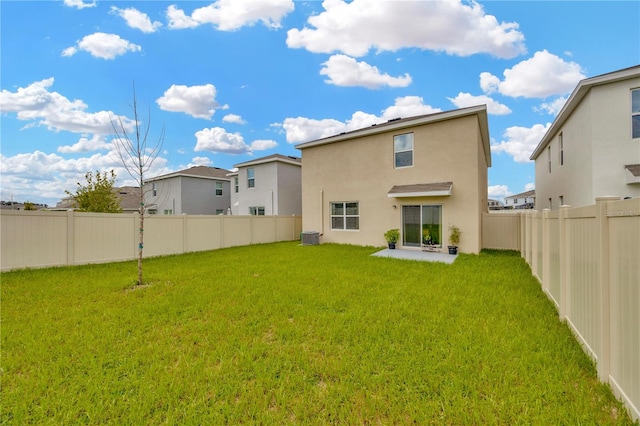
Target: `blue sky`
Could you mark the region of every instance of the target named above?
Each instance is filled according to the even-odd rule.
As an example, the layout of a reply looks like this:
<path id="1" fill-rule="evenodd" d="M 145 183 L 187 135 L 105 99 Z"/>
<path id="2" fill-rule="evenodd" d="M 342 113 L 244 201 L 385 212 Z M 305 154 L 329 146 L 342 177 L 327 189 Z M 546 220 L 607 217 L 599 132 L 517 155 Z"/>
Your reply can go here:
<path id="1" fill-rule="evenodd" d="M 231 169 L 237 163 L 275 153 L 300 156 L 295 144 L 395 119 L 480 104 L 488 104 L 493 166 L 489 170 L 489 197 L 498 199 L 534 188 L 534 164 L 527 159 L 579 80 L 640 64 L 640 2 L 636 1 L 449 1 L 331 0 L 323 1 L 254 0 L 181 1 L 101 1 L 63 0 L 59 1 L 0 1 L 1 27 L 1 165 L 1 199 L 34 202 L 54 205 L 92 170 L 116 170 L 119 185 L 134 184 L 114 155 L 110 120 L 119 118 L 130 123 L 134 81 L 139 113 L 145 125 L 150 116 L 152 144 L 165 131 L 163 149 L 146 178 L 201 164 Z"/>

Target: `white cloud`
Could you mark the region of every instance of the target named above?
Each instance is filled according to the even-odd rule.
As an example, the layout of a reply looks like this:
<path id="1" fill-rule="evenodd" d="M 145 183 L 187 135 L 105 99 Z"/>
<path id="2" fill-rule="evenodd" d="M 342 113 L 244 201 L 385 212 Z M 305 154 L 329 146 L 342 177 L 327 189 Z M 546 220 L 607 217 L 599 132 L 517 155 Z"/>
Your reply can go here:
<path id="1" fill-rule="evenodd" d="M 111 6 L 111 12 L 117 14 L 124 19 L 129 27 L 140 30 L 145 33 L 153 33 L 163 24 L 157 21 L 152 22 L 147 14 L 141 12 L 134 8 L 121 9 L 115 6 Z"/>
<path id="2" fill-rule="evenodd" d="M 506 96 L 532 98 L 544 98 L 554 95 L 561 95 L 571 92 L 578 82 L 586 77 L 580 65 L 574 62 L 566 62 L 559 57 L 544 50 L 535 53 L 533 57 L 516 64 L 512 69 L 507 69 L 503 72 L 504 78 L 501 82 L 498 77 L 486 72 L 480 74 L 480 86 L 487 95 L 496 91 Z"/>
<path id="3" fill-rule="evenodd" d="M 486 104 L 488 113 L 494 115 L 507 115 L 513 111 L 505 105 L 500 103 L 485 95 L 475 96 L 468 93 L 464 93 L 460 92 L 455 98 L 448 98 L 457 108 L 462 108 Z"/>
<path id="4" fill-rule="evenodd" d="M 67 6 L 72 7 L 79 9 L 87 8 L 96 6 L 96 1 L 91 1 L 93 2 L 86 3 L 82 0 L 64 0 L 64 4 Z"/>
<path id="5" fill-rule="evenodd" d="M 241 116 L 234 114 L 228 114 L 223 117 L 222 121 L 225 122 L 239 124 L 246 124 L 246 122 Z"/>
<path id="6" fill-rule="evenodd" d="M 535 188 L 535 183 L 526 183 L 525 186 L 524 191 L 528 191 L 536 189 Z"/>
<path id="7" fill-rule="evenodd" d="M 211 166 L 213 165 L 213 161 L 207 157 L 195 157 L 191 159 L 193 160 L 192 161 L 188 166 L 188 167 L 199 166 Z"/>
<path id="8" fill-rule="evenodd" d="M 126 129 L 131 129 L 132 121 L 125 117 L 118 117 L 110 111 L 101 111 L 93 113 L 86 112 L 87 105 L 80 100 L 70 100 L 58 93 L 47 91 L 54 84 L 54 77 L 35 82 L 24 88 L 20 87 L 15 93 L 4 90 L 0 93 L 0 110 L 4 113 L 17 113 L 17 119 L 33 121 L 38 125 L 43 125 L 52 130 L 58 131 L 64 130 L 76 133 L 86 133 L 104 135 L 112 133 L 111 120 L 121 119 Z"/>
<path id="9" fill-rule="evenodd" d="M 95 135 L 90 139 L 85 137 L 81 137 L 78 142 L 72 145 L 68 146 L 62 146 L 58 147 L 57 151 L 61 153 L 78 153 L 94 151 L 99 150 L 110 150 L 112 147 L 112 145 L 106 141 L 102 135 Z"/>
<path id="10" fill-rule="evenodd" d="M 542 103 L 539 107 L 533 109 L 536 111 L 539 112 L 544 112 L 550 115 L 554 116 L 558 114 L 567 101 L 568 97 L 560 97 L 555 99 L 550 102 L 546 102 Z"/>
<path id="11" fill-rule="evenodd" d="M 288 31 L 287 44 L 290 48 L 304 48 L 315 53 L 328 53 L 340 51 L 348 55 L 358 57 L 367 54 L 371 48 L 380 51 L 396 51 L 403 48 L 418 48 L 426 50 L 441 51 L 454 55 L 466 56 L 478 53 L 487 53 L 500 58 L 510 58 L 525 53 L 524 38 L 516 23 L 499 22 L 494 16 L 485 14 L 482 6 L 475 2 L 451 1 L 380 1 L 354 0 L 348 3 L 341 0 L 325 0 L 322 5 L 326 11 L 308 18 L 309 26 L 302 29 L 292 29 Z"/>
<path id="12" fill-rule="evenodd" d="M 332 136 L 345 132 L 363 128 L 390 120 L 390 119 L 435 113 L 440 111 L 440 109 L 426 105 L 421 97 L 413 96 L 395 98 L 395 104 L 382 111 L 382 115 L 378 116 L 360 111 L 353 113 L 351 118 L 344 122 L 333 119 L 323 119 L 319 120 L 302 117 L 292 118 L 286 118 L 281 125 L 286 134 L 286 140 L 290 143 L 300 143 Z"/>
<path id="13" fill-rule="evenodd" d="M 122 38 L 115 34 L 110 34 L 99 32 L 85 36 L 82 40 L 78 41 L 76 45 L 63 50 L 62 56 L 71 56 L 79 50 L 86 51 L 95 57 L 109 60 L 129 52 L 141 51 L 141 47 Z"/>
<path id="14" fill-rule="evenodd" d="M 178 9 L 176 5 L 170 5 L 167 9 L 166 15 L 169 22 L 168 25 L 170 29 L 181 29 L 192 28 L 196 27 L 200 24 L 196 21 L 190 17 L 186 15 L 184 11 L 180 9 Z"/>
<path id="15" fill-rule="evenodd" d="M 328 76 L 327 83 L 339 86 L 360 86 L 372 89 L 379 88 L 383 86 L 396 87 L 406 87 L 411 84 L 412 80 L 409 74 L 399 77 L 394 77 L 381 73 L 378 68 L 365 62 L 357 62 L 355 59 L 345 55 L 337 54 L 339 55 L 332 55 L 327 62 L 323 63 L 324 67 L 321 69 L 320 74 Z"/>
<path id="16" fill-rule="evenodd" d="M 75 191 L 78 182 L 85 182 L 84 176 L 87 172 L 96 170 L 105 171 L 114 170 L 117 176 L 116 185 L 121 186 L 136 186 L 135 180 L 131 179 L 113 151 L 106 153 L 100 153 L 87 157 L 68 159 L 56 154 L 48 154 L 41 151 L 36 151 L 32 153 L 23 153 L 10 157 L 0 154 L 0 172 L 2 176 L 1 199 L 6 200 L 13 196 L 14 200 L 27 200 L 46 203 L 52 205 L 66 196 L 64 190 Z M 166 168 L 167 160 L 162 157 L 157 157 L 147 175 L 152 176 L 159 174 Z M 35 193 L 38 199 L 33 198 Z"/>
<path id="17" fill-rule="evenodd" d="M 245 143 L 244 137 L 239 133 L 228 133 L 225 129 L 218 127 L 199 130 L 195 134 L 197 142 L 194 151 L 198 152 L 203 151 L 207 151 L 217 153 L 238 154 L 242 154 L 269 149 L 278 145 L 275 141 L 265 140 L 257 140 L 249 144 Z"/>
<path id="18" fill-rule="evenodd" d="M 294 10 L 294 4 L 292 0 L 218 0 L 207 6 L 195 9 L 191 16 L 187 16 L 184 11 L 173 5 L 169 6 L 167 10 L 168 26 L 172 29 L 192 28 L 204 24 L 210 24 L 222 31 L 231 31 L 239 29 L 245 26 L 252 26 L 259 21 L 268 28 L 280 28 L 282 19 L 289 13 Z"/>
<path id="19" fill-rule="evenodd" d="M 537 124 L 530 128 L 514 126 L 507 128 L 503 136 L 506 140 L 491 145 L 491 151 L 497 153 L 504 152 L 513 157 L 514 161 L 521 163 L 530 162 L 529 158 L 549 128 L 550 122 L 545 126 Z"/>
<path id="20" fill-rule="evenodd" d="M 219 103 L 215 101 L 216 93 L 215 85 L 209 84 L 197 86 L 173 85 L 164 92 L 163 96 L 155 100 L 162 110 L 185 113 L 197 118 L 211 119 L 216 109 L 220 108 L 224 109 L 226 107 L 220 107 Z"/>
<path id="21" fill-rule="evenodd" d="M 509 190 L 507 185 L 492 185 L 488 187 L 488 195 L 490 198 L 499 199 L 506 197 L 512 194 Z"/>

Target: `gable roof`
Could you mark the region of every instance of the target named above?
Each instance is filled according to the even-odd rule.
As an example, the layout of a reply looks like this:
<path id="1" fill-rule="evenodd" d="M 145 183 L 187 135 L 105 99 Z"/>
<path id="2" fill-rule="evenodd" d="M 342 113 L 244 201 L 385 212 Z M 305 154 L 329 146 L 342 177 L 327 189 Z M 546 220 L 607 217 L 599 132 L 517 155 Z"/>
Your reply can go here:
<path id="1" fill-rule="evenodd" d="M 405 118 L 400 118 L 389 120 L 385 123 L 377 124 L 364 128 L 338 134 L 333 136 L 307 142 L 295 145 L 295 148 L 302 150 L 307 148 L 350 140 L 355 138 L 373 135 L 385 132 L 396 131 L 417 126 L 473 115 L 477 115 L 478 119 L 487 166 L 491 166 L 490 142 L 489 137 L 487 113 L 487 108 L 485 104 L 471 107 L 417 116 Z"/>
<path id="2" fill-rule="evenodd" d="M 535 160 L 551 141 L 552 137 L 556 134 L 587 94 L 593 87 L 634 78 L 640 77 L 640 65 L 639 65 L 581 80 L 571 94 L 538 145 L 530 156 L 530 160 Z"/>
<path id="3" fill-rule="evenodd" d="M 518 194 L 510 195 L 512 196 L 505 197 L 505 199 L 522 198 L 526 198 L 535 197 L 535 190 L 531 190 L 529 191 L 523 192 Z"/>
<path id="4" fill-rule="evenodd" d="M 255 159 L 234 165 L 235 168 L 245 167 L 273 162 L 281 162 L 294 165 L 301 166 L 301 158 L 293 156 L 287 156 L 279 154 L 273 154 L 271 155 Z"/>
<path id="5" fill-rule="evenodd" d="M 227 174 L 231 172 L 228 170 L 215 167 L 201 166 L 195 166 L 190 168 L 163 175 L 148 179 L 145 179 L 145 183 L 176 177 L 193 177 L 207 179 L 220 180 L 229 181 Z"/>

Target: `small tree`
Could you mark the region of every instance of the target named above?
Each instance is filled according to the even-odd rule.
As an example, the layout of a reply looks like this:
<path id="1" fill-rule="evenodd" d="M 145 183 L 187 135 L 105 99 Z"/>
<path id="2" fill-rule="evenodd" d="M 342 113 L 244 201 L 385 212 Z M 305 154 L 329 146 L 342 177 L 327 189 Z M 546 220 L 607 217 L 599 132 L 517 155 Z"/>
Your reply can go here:
<path id="1" fill-rule="evenodd" d="M 99 171 L 85 173 L 86 184 L 84 185 L 78 182 L 75 194 L 65 191 L 69 195 L 74 199 L 78 211 L 87 212 L 110 213 L 119 213 L 123 211 L 120 205 L 120 200 L 114 190 L 116 178 L 116 173 L 112 169 L 111 171 L 102 173 Z"/>
<path id="2" fill-rule="evenodd" d="M 155 160 L 161 151 L 164 139 L 164 128 L 162 128 L 161 133 L 156 143 L 152 146 L 148 146 L 148 138 L 151 124 L 149 111 L 146 125 L 142 125 L 139 119 L 135 87 L 135 82 L 133 88 L 133 103 L 131 107 L 134 116 L 133 129 L 134 134 L 130 137 L 125 125 L 120 117 L 110 120 L 116 137 L 113 141 L 118 158 L 128 173 L 137 183 L 140 189 L 139 203 L 138 274 L 137 285 L 143 285 L 143 267 L 144 227 L 145 203 L 143 186 L 146 173 L 150 170 Z"/>
<path id="3" fill-rule="evenodd" d="M 24 204 L 24 210 L 27 211 L 35 211 L 36 209 L 34 203 L 27 201 Z"/>

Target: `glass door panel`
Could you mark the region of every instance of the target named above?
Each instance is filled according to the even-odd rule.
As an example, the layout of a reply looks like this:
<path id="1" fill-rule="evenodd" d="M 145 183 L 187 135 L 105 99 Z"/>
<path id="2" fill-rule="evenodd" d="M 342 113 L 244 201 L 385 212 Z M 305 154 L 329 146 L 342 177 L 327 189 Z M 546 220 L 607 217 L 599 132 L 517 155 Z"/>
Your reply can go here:
<path id="1" fill-rule="evenodd" d="M 418 205 L 414 206 L 402 206 L 403 220 L 403 246 L 415 246 L 419 247 L 421 243 L 421 206 Z"/>

